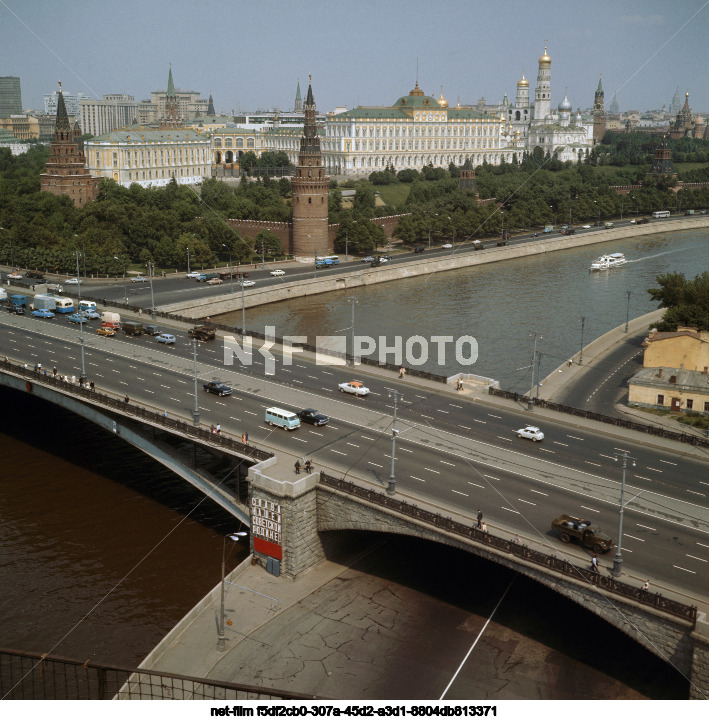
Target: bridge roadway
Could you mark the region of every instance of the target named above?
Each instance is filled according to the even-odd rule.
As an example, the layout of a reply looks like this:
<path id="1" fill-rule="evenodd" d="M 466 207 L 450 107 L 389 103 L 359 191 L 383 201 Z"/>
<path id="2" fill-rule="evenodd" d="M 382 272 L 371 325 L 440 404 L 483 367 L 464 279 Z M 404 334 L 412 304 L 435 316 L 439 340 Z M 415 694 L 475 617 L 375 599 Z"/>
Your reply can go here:
<path id="1" fill-rule="evenodd" d="M 624 531 L 623 550 L 625 569 L 632 578 L 670 585 L 684 593 L 683 602 L 704 604 L 709 596 L 709 515 L 707 499 L 709 479 L 704 451 L 634 434 L 613 436 L 575 418 L 527 413 L 509 406 L 477 401 L 469 394 L 410 379 L 399 381 L 382 371 L 318 366 L 297 355 L 293 366 L 285 367 L 277 354 L 276 375 L 264 376 L 262 356 L 255 351 L 252 367 L 224 367 L 221 341 L 198 348 L 199 383 L 217 377 L 234 387 L 234 396 L 219 398 L 200 391 L 201 420 L 208 425 L 220 423 L 223 432 L 238 437 L 246 430 L 252 443 L 291 458 L 312 458 L 317 468 L 386 486 L 390 471 L 392 388 L 404 393 L 399 410 L 396 471 L 397 488 L 456 516 L 472 519 L 480 507 L 488 523 L 563 555 L 568 551 L 549 530 L 550 519 L 562 511 L 583 514 L 616 535 L 621 471 L 613 456 L 619 450 L 628 450 L 638 463 L 628 469 Z M 84 334 L 87 375 L 99 387 L 174 416 L 189 417 L 194 404 L 191 344 L 184 332 L 175 331 L 179 341 L 173 348 L 157 344 L 153 338 L 99 337 L 91 325 Z M 56 366 L 61 374 L 80 374 L 79 331 L 58 317 L 52 320 L 9 315 L 0 317 L 0 353 L 30 365 L 39 362 L 48 370 Z M 332 423 L 320 428 L 304 425 L 292 434 L 263 424 L 263 409 L 275 404 L 295 410 L 312 406 L 329 415 Z M 363 378 L 373 393 L 364 400 L 336 393 L 337 383 L 354 377 Z M 540 423 L 547 437 L 540 445 L 517 439 L 514 430 L 531 420 Z M 612 566 L 612 553 L 598 560 L 602 568 Z"/>

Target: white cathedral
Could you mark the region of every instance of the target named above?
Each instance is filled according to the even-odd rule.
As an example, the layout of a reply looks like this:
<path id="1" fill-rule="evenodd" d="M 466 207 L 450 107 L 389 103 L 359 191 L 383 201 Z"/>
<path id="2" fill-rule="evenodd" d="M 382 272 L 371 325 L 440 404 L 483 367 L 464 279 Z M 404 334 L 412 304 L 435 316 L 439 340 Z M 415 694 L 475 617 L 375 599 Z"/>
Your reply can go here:
<path id="1" fill-rule="evenodd" d="M 574 115 L 567 91 L 555 112 L 551 106 L 551 59 L 545 46 L 544 54 L 539 58 L 539 67 L 533 103 L 530 103 L 530 83 L 524 76 L 517 82 L 515 103 L 511 106 L 506 95 L 498 109 L 506 120 L 505 133 L 509 147 L 514 147 L 519 159 L 524 151 L 532 153 L 537 146 L 550 155 L 555 154 L 560 161 L 579 162 L 585 158 L 593 145 L 593 115 L 588 115 L 584 118 L 578 109 Z"/>

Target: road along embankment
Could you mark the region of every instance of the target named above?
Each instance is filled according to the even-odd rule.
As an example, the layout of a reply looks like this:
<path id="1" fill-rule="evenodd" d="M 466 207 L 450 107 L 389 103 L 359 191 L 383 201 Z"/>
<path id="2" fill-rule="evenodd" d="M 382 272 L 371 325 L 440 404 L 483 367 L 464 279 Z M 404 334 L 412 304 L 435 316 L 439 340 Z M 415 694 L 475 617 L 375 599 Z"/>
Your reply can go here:
<path id="1" fill-rule="evenodd" d="M 325 269 L 316 277 L 262 287 L 252 287 L 244 295 L 244 306 L 250 308 L 295 298 L 341 290 L 348 290 L 372 284 L 392 281 L 490 263 L 639 236 L 709 227 L 709 216 L 692 216 L 685 219 L 661 222 L 657 221 L 639 226 L 627 226 L 568 236 L 558 236 L 506 246 L 494 246 L 478 252 L 455 253 L 449 256 L 427 259 L 420 256 L 409 262 L 375 268 L 368 267 L 343 274 L 328 276 Z M 218 315 L 240 310 L 242 306 L 241 293 L 235 292 L 205 299 L 196 299 L 160 306 L 159 311 L 195 318 Z"/>

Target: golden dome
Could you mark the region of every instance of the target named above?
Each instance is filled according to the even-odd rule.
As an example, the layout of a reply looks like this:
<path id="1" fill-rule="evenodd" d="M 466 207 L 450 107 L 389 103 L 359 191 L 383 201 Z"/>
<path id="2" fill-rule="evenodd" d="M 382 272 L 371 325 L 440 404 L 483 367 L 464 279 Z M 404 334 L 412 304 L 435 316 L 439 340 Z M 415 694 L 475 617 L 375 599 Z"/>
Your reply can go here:
<path id="1" fill-rule="evenodd" d="M 444 97 L 442 94 L 442 90 L 440 96 L 437 100 L 438 105 L 443 108 L 448 108 L 448 102 Z"/>
<path id="2" fill-rule="evenodd" d="M 529 87 L 529 81 L 524 77 L 524 73 L 523 72 L 523 76 L 517 83 L 517 87 Z"/>
<path id="3" fill-rule="evenodd" d="M 551 63 L 551 58 L 547 53 L 547 47 L 545 43 L 545 48 L 544 53 L 543 55 L 539 57 L 539 65 L 545 65 L 549 66 Z"/>

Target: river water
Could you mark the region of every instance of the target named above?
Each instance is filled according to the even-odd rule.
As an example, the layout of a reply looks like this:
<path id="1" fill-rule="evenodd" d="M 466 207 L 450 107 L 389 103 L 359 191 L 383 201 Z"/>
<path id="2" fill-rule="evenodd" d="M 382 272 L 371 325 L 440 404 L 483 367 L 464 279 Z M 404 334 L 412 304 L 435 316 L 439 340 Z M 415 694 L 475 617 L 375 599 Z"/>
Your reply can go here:
<path id="1" fill-rule="evenodd" d="M 374 337 L 385 336 L 390 347 L 398 337 L 448 335 L 455 338 L 471 334 L 478 342 L 478 361 L 472 366 L 461 366 L 450 351 L 440 365 L 432 343 L 428 361 L 420 368 L 445 375 L 466 372 L 494 378 L 506 389 L 524 391 L 529 388 L 534 331 L 540 335 L 537 348 L 542 354 L 540 370 L 542 379 L 580 349 L 582 337 L 581 321 L 584 317 L 583 344 L 626 322 L 630 290 L 629 314 L 632 319 L 658 308 L 646 291 L 655 285 L 657 275 L 678 270 L 691 278 L 709 267 L 709 229 L 632 238 L 397 281 L 297 299 L 246 310 L 246 327 L 263 332 L 265 325 L 275 326 L 276 336 L 304 334 L 313 345 L 317 336 L 346 335 L 350 348 L 351 306 L 347 299 L 355 297 L 355 334 Z M 607 271 L 589 273 L 589 266 L 600 254 L 623 251 L 629 261 L 625 266 Z M 241 311 L 220 316 L 219 321 L 241 326 Z"/>
<path id="2" fill-rule="evenodd" d="M 176 622 L 219 581 L 223 535 L 236 529 L 231 517 L 163 467 L 92 424 L 27 395 L 0 388 L 0 459 L 0 646 L 127 666 L 137 665 Z M 625 321 L 625 290 L 631 289 L 631 315 L 641 315 L 654 307 L 645 292 L 657 274 L 675 269 L 693 275 L 707 267 L 709 232 L 654 236 L 601 248 L 575 250 L 359 289 L 357 332 L 392 334 L 471 333 L 480 341 L 480 360 L 474 371 L 499 378 L 507 388 L 522 382 L 524 372 L 515 370 L 531 358 L 530 330 L 543 334 L 540 348 L 550 356 L 550 368 L 573 352 L 579 338 L 579 318 L 585 314 L 587 340 Z M 536 626 L 543 608 L 549 632 L 529 640 L 533 653 L 550 658 L 563 673 L 554 691 L 554 698 L 682 698 L 687 692 L 685 682 L 646 652 L 623 647 L 637 662 L 613 667 L 615 681 L 608 685 L 604 659 L 619 648 L 619 634 L 593 621 L 594 632 L 584 642 L 594 651 L 580 659 L 563 635 L 553 633 L 555 612 L 582 629 L 592 623 L 589 616 L 572 606 L 528 584 L 523 595 L 509 599 L 505 612 L 519 628 Z M 344 294 L 330 294 L 250 311 L 249 325 L 276 323 L 279 334 L 332 334 L 350 322 Z M 623 251 L 633 262 L 611 273 L 591 275 L 586 271 L 591 260 L 604 251 Z M 448 592 L 443 585 L 424 588 L 422 593 L 456 605 L 459 586 Z M 227 567 L 232 568 L 246 553 L 244 546 L 228 545 Z M 460 570 L 439 554 L 436 561 L 441 574 L 455 577 Z M 598 681 L 590 684 L 589 668 Z"/>

